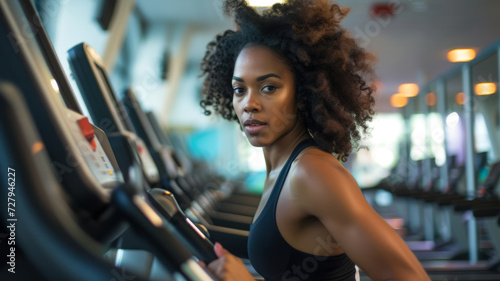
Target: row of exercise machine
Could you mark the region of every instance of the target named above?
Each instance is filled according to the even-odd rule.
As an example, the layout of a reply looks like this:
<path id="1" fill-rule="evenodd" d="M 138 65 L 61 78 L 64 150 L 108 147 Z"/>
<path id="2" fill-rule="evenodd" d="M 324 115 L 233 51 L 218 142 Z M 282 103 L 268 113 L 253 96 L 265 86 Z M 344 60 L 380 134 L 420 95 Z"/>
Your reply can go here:
<path id="1" fill-rule="evenodd" d="M 240 190 L 241 186 L 214 173 L 207 164 L 192 161 L 182 150 L 175 150 L 171 140 L 162 129 L 154 115 L 143 111 L 133 91 L 129 89 L 119 97 L 109 82 L 107 73 L 98 54 L 88 45 L 81 43 L 68 51 L 70 66 L 90 116 L 84 116 L 38 15 L 30 0 L 13 1 L 0 0 L 0 150 L 1 166 L 3 183 L 8 183 L 8 190 L 2 190 L 2 201 L 14 203 L 12 208 L 3 208 L 2 219 L 10 234 L 17 242 L 4 250 L 10 254 L 1 275 L 8 274 L 11 280 L 124 280 L 216 280 L 198 261 L 209 263 L 217 258 L 211 241 L 219 241 L 233 253 L 243 258 L 247 257 L 246 243 L 250 224 L 260 197 Z"/>
<path id="2" fill-rule="evenodd" d="M 498 91 L 494 85 L 498 85 L 500 41 L 484 51 L 473 60 L 457 67 L 423 87 L 417 96 L 408 98 L 408 104 L 401 110 L 406 130 L 400 148 L 399 161 L 388 176 L 372 189 L 390 191 L 394 196 L 394 210 L 406 223 L 408 245 L 413 250 L 428 272 L 446 273 L 453 280 L 462 273 L 471 277 L 463 280 L 499 280 L 500 264 L 500 202 L 499 198 L 500 160 L 500 103 Z M 493 88 L 486 92 L 481 89 L 485 84 Z"/>

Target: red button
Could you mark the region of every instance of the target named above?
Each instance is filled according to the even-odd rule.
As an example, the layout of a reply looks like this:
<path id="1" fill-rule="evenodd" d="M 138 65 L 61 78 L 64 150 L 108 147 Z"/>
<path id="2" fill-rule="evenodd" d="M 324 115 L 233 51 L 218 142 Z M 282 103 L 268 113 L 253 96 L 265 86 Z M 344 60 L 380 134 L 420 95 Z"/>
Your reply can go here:
<path id="1" fill-rule="evenodd" d="M 85 137 L 90 144 L 91 147 L 95 152 L 96 148 L 96 142 L 94 137 L 95 137 L 93 128 L 89 121 L 87 117 L 85 117 L 77 121 L 78 124 L 84 137 Z"/>

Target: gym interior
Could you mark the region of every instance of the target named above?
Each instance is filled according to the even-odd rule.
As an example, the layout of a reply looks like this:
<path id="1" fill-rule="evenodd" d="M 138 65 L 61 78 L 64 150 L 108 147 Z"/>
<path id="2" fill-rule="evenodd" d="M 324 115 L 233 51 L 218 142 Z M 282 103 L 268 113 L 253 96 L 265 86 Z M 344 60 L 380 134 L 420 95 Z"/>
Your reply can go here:
<path id="1" fill-rule="evenodd" d="M 0 0 L 0 196 L 2 227 L 0 231 L 0 280 L 217 280 L 199 261 L 207 263 L 217 259 L 212 246 L 217 241 L 242 260 L 257 280 L 263 280 L 249 263 L 247 244 L 249 228 L 262 194 L 266 171 L 262 150 L 249 144 L 238 123 L 226 121 L 217 115 L 206 116 L 200 106 L 202 82 L 200 67 L 208 43 L 225 30 L 234 28 L 233 22 L 222 14 L 222 0 L 193 0 L 173 1 L 151 0 Z M 353 8 L 341 24 L 360 44 L 377 57 L 375 111 L 369 132 L 343 165 L 352 174 L 370 205 L 404 240 L 433 280 L 500 280 L 500 103 L 498 87 L 500 62 L 500 2 L 493 0 L 472 1 L 462 0 L 403 0 L 386 1 L 338 0 L 339 4 Z M 272 4 L 256 0 L 254 4 L 260 11 Z M 371 280 L 360 268 L 358 280 Z"/>

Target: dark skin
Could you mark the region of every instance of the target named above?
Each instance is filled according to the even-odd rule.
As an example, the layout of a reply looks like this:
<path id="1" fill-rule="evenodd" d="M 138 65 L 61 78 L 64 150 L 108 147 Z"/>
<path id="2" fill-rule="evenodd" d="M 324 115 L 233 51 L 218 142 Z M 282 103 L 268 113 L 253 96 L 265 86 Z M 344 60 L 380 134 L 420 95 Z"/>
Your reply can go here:
<path id="1" fill-rule="evenodd" d="M 332 256 L 345 253 L 373 280 L 430 280 L 418 261 L 399 236 L 368 204 L 354 179 L 334 156 L 316 147 L 309 147 L 302 151 L 294 161 L 282 189 L 277 205 L 276 218 L 279 231 L 290 246 L 306 253 L 323 256 Z M 298 116 L 295 95 L 294 76 L 287 64 L 271 50 L 265 47 L 251 46 L 242 50 L 236 61 L 232 83 L 234 92 L 233 106 L 245 133 L 252 145 L 263 148 L 267 171 L 267 175 L 263 195 L 254 218 L 258 218 L 268 199 L 277 177 L 292 151 L 298 143 L 310 137 L 304 124 Z M 253 280 L 241 261 L 217 244 L 216 249 L 219 259 L 209 264 L 208 268 L 222 280 Z M 318 244 L 318 239 L 329 242 L 330 247 L 325 249 Z"/>

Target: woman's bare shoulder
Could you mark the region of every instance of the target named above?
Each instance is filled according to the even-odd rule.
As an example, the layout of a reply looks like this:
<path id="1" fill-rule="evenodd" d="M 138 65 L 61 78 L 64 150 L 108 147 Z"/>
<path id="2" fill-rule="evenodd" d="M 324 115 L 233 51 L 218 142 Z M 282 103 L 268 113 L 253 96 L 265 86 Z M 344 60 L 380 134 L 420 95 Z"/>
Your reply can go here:
<path id="1" fill-rule="evenodd" d="M 318 148 L 313 146 L 314 147 L 309 147 L 304 150 L 299 154 L 295 160 L 297 167 L 307 166 L 317 164 L 324 164 L 328 163 L 331 165 L 338 165 L 342 166 L 338 159 L 331 154 Z"/>
<path id="2" fill-rule="evenodd" d="M 344 168 L 342 164 L 332 155 L 315 147 L 311 147 L 303 151 L 297 158 L 294 166 L 290 174 L 290 187 L 293 195 L 300 196 L 315 197 L 340 195 L 345 192 L 349 193 L 349 190 L 357 190 L 353 192 L 359 192 L 359 188 L 356 182 L 348 170 Z"/>

